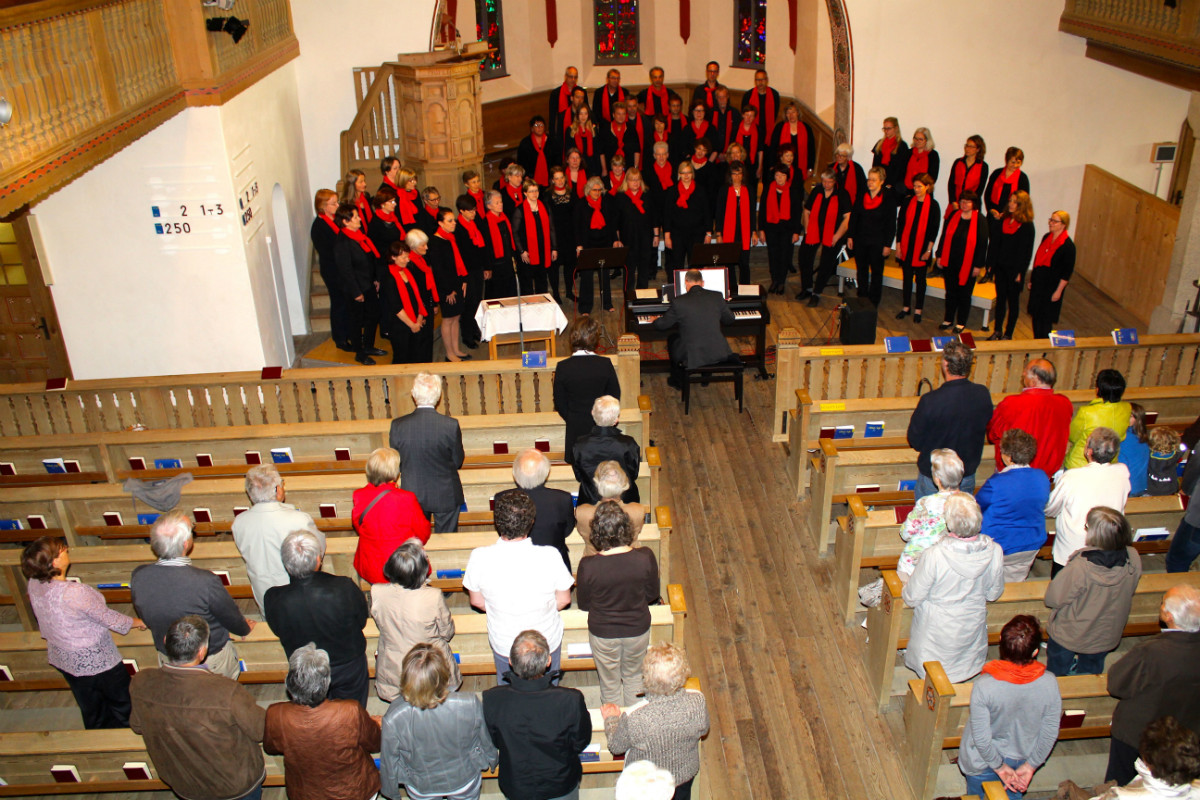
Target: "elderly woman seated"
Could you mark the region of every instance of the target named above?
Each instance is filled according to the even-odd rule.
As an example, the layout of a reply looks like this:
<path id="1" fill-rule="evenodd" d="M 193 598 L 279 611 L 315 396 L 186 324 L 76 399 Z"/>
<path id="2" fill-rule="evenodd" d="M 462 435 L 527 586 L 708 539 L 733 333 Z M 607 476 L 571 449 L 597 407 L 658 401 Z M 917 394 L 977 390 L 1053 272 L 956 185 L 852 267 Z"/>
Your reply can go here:
<path id="1" fill-rule="evenodd" d="M 326 652 L 310 643 L 295 650 L 290 657 L 286 686 L 291 701 L 272 704 L 267 710 L 263 746 L 266 753 L 284 756 L 286 791 L 290 800 L 318 800 L 332 797 L 367 800 L 380 790 L 380 780 L 372 754 L 380 749 L 380 725 L 355 700 L 328 700 L 327 695 L 331 680 L 330 658 Z"/>
<path id="2" fill-rule="evenodd" d="M 1004 553 L 1005 583 L 1025 581 L 1040 548 L 1044 545 L 1047 537 L 1044 509 L 1050 495 L 1050 482 L 1045 472 L 1030 465 L 1037 453 L 1037 442 L 1031 434 L 1013 427 L 1004 433 L 999 444 L 1004 468 L 991 476 L 977 492 L 976 499 L 983 513 L 982 531 L 1000 545 Z"/>
<path id="3" fill-rule="evenodd" d="M 620 501 L 620 497 L 630 488 L 629 480 L 621 464 L 616 461 L 610 460 L 599 463 L 594 474 L 594 484 L 600 496 L 600 501 L 613 499 L 630 519 L 632 535 L 630 546 L 636 547 L 638 537 L 645 521 L 647 507 L 639 502 L 627 503 Z M 576 528 L 585 542 L 584 556 L 597 553 L 591 539 L 592 524 L 597 505 L 592 503 L 581 503 L 575 510 Z"/>
<path id="4" fill-rule="evenodd" d="M 1004 589 L 1002 549 L 988 537 L 980 533 L 982 513 L 972 495 L 956 491 L 945 501 L 946 534 L 924 551 L 902 593 L 903 601 L 914 610 L 909 643 L 904 658 L 905 665 L 924 678 L 924 662 L 939 660 L 951 682 L 962 682 L 977 674 L 986 660 L 988 643 L 986 620 L 986 604 L 999 598 Z"/>
<path id="5" fill-rule="evenodd" d="M 579 482 L 578 503 L 596 503 L 601 499 L 593 480 L 595 472 L 600 463 L 609 460 L 616 460 L 625 472 L 630 485 L 620 498 L 625 502 L 640 502 L 640 496 L 636 481 L 639 473 L 641 457 L 640 446 L 634 438 L 622 433 L 617 426 L 620 412 L 620 401 L 612 396 L 606 395 L 596 399 L 593 405 L 592 414 L 595 424 L 590 433 L 580 437 L 574 444 L 571 461 L 576 478 Z"/>
<path id="6" fill-rule="evenodd" d="M 1166 716 L 1155 720 L 1147 725 L 1139 744 L 1139 757 L 1135 764 L 1137 777 L 1124 787 L 1114 787 L 1094 800 L 1121 800 L 1139 798 L 1147 800 L 1158 798 L 1165 800 L 1194 800 L 1200 796 L 1200 736 L 1180 723 L 1174 716 Z"/>

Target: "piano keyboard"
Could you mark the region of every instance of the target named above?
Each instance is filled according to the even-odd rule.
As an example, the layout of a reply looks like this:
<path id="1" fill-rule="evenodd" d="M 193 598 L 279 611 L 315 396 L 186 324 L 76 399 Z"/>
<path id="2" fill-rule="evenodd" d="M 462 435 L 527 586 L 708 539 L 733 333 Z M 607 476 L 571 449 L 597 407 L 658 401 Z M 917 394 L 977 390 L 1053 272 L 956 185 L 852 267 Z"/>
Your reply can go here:
<path id="1" fill-rule="evenodd" d="M 757 310 L 733 310 L 733 315 L 736 319 L 747 320 L 753 320 L 762 318 L 761 312 Z"/>
<path id="2" fill-rule="evenodd" d="M 638 325 L 649 325 L 653 323 L 660 315 L 637 315 L 636 317 Z"/>

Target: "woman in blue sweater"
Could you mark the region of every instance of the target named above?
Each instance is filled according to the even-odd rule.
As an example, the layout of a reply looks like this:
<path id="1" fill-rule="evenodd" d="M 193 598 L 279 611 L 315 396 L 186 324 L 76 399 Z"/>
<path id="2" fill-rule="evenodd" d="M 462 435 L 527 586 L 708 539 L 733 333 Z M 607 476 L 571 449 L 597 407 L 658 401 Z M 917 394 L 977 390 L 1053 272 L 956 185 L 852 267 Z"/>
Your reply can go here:
<path id="1" fill-rule="evenodd" d="M 1002 547 L 1004 554 L 1004 583 L 1025 581 L 1038 550 L 1045 544 L 1047 538 L 1044 510 L 1050 491 L 1049 479 L 1042 470 L 1028 467 L 1036 453 L 1037 443 L 1033 436 L 1015 427 L 1003 435 L 1000 446 L 1004 469 L 992 475 L 979 490 L 975 498 L 983 512 L 982 531 Z"/>

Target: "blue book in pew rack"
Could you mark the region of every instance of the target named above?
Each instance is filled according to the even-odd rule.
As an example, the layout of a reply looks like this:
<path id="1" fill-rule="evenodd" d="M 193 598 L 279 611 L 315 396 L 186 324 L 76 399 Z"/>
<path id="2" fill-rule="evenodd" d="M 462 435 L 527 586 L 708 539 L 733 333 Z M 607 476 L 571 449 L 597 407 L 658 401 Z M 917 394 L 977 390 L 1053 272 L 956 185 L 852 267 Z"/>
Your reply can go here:
<path id="1" fill-rule="evenodd" d="M 49 474 L 66 474 L 67 470 L 65 464 L 64 459 L 60 458 L 49 458 L 42 461 L 44 467 Z"/>
<path id="2" fill-rule="evenodd" d="M 903 335 L 895 336 L 885 337 L 885 345 L 887 353 L 903 353 L 912 351 L 912 347 L 909 338 Z"/>
<path id="3" fill-rule="evenodd" d="M 139 513 L 137 516 L 138 525 L 153 525 L 161 515 L 157 513 Z"/>
<path id="4" fill-rule="evenodd" d="M 1137 330 L 1134 328 L 1119 328 L 1113 330 L 1112 335 L 1115 344 L 1120 345 L 1137 345 L 1139 342 Z"/>
<path id="5" fill-rule="evenodd" d="M 902 480 L 898 482 L 897 491 L 915 491 L 916 487 L 916 479 L 910 479 L 908 480 Z"/>
<path id="6" fill-rule="evenodd" d="M 180 459 L 172 458 L 163 458 L 161 459 L 155 459 L 154 463 L 156 469 L 178 469 L 182 467 L 182 463 Z"/>
<path id="7" fill-rule="evenodd" d="M 1052 347 L 1074 347 L 1076 343 L 1075 330 L 1053 330 L 1049 336 Z"/>
<path id="8" fill-rule="evenodd" d="M 941 352 L 947 344 L 955 340 L 953 336 L 939 336 L 937 337 L 933 337 L 931 341 L 933 350 L 936 351 Z"/>
<path id="9" fill-rule="evenodd" d="M 0 530 L 11 531 L 23 530 L 20 520 L 16 519 L 0 519 Z"/>
<path id="10" fill-rule="evenodd" d="M 866 421 L 864 428 L 864 438 L 873 438 L 882 437 L 884 433 L 885 423 L 882 421 Z"/>

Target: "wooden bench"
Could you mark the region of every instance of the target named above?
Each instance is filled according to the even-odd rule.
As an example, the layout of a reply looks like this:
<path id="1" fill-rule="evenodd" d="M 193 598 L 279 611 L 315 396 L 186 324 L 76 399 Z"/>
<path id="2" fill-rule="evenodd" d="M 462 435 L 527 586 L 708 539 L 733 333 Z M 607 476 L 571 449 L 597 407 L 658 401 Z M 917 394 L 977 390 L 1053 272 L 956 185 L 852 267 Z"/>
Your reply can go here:
<path id="1" fill-rule="evenodd" d="M 944 751 L 959 748 L 968 712 L 972 688 L 972 683 L 951 684 L 939 661 L 925 662 L 926 678 L 909 680 L 903 711 L 904 735 L 901 741 L 901 762 L 914 797 L 931 797 L 937 794 L 938 773 L 942 768 L 958 770 L 944 759 Z M 1106 738 L 1110 736 L 1111 717 L 1117 701 L 1108 694 L 1106 674 L 1057 677 L 1064 710 L 1081 710 L 1086 712 L 1082 727 L 1060 729 L 1058 741 Z M 1031 786 L 1030 791 L 1052 791 L 1057 788 L 1057 774 L 1051 780 L 1054 785 Z"/>
<path id="2" fill-rule="evenodd" d="M 985 283 L 977 282 L 973 287 L 970 302 L 971 307 L 981 309 L 983 314 L 982 328 L 986 329 L 989 324 L 990 315 L 996 300 L 995 284 L 991 282 Z M 891 257 L 885 261 L 882 277 L 882 286 L 898 290 L 902 288 L 903 275 L 899 264 Z M 852 258 L 837 265 L 838 294 L 843 295 L 845 280 L 850 279 L 857 279 L 858 269 L 854 259 Z M 945 299 L 945 279 L 940 276 L 936 277 L 930 276 L 927 280 L 926 297 Z"/>
<path id="3" fill-rule="evenodd" d="M 897 664 L 897 650 L 907 648 L 913 613 L 901 598 L 903 586 L 895 571 L 887 570 L 883 572 L 884 584 L 881 604 L 867 611 L 867 645 L 864 655 L 864 664 L 870 689 L 879 709 L 884 710 L 890 702 L 894 675 Z M 1123 636 L 1128 637 L 1152 635 L 1159 631 L 1159 608 L 1163 593 L 1172 586 L 1185 583 L 1200 588 L 1200 572 L 1143 574 L 1135 591 L 1128 621 Z M 1043 599 L 1049 580 L 1032 580 L 1007 585 L 1001 597 L 987 606 L 987 624 L 990 644 L 997 644 L 1000 630 L 1015 614 L 1030 614 L 1045 622 L 1050 616 Z"/>
<path id="4" fill-rule="evenodd" d="M 682 398 L 684 405 L 685 416 L 690 412 L 690 406 L 691 388 L 693 383 L 733 383 L 735 398 L 738 404 L 739 415 L 743 410 L 743 379 L 745 368 L 745 364 L 718 364 L 698 367 L 685 368 L 682 389 Z"/>
<path id="5" fill-rule="evenodd" d="M 901 527 L 894 507 L 868 511 L 865 504 L 871 495 L 853 495 L 848 500 L 848 513 L 837 518 L 834 547 L 834 585 L 844 622 L 849 625 L 859 607 L 857 591 L 860 584 L 860 571 L 868 569 L 895 569 L 905 545 L 899 534 Z M 1166 497 L 1135 497 L 1128 500 L 1124 511 L 1132 528 L 1166 527 L 1173 533 L 1183 513 L 1183 505 L 1179 494 Z M 1135 542 L 1135 547 L 1142 554 L 1165 553 L 1170 541 Z M 1046 527 L 1050 540 L 1039 552 L 1039 558 L 1049 558 L 1055 525 L 1054 518 L 1047 517 Z"/>

